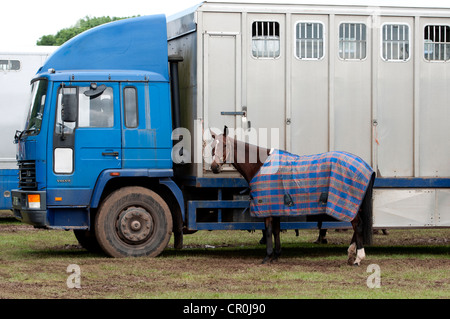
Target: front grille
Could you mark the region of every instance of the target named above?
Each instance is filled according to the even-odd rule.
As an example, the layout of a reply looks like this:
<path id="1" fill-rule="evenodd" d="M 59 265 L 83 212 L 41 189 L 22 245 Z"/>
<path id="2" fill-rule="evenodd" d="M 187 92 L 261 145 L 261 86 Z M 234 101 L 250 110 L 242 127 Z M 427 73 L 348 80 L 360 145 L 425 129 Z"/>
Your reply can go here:
<path id="1" fill-rule="evenodd" d="M 37 189 L 36 174 L 36 168 L 35 161 L 19 161 L 18 166 L 19 164 L 19 187 L 22 189 L 26 189 L 33 190 Z"/>

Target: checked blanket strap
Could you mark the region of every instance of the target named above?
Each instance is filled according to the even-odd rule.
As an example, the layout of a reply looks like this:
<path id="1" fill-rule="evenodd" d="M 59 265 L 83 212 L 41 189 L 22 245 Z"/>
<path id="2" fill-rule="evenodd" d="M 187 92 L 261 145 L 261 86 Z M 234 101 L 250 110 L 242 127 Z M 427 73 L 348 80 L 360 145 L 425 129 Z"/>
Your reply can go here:
<path id="1" fill-rule="evenodd" d="M 344 152 L 330 152 L 316 155 L 300 156 L 277 150 L 273 150 L 259 171 L 250 182 L 251 215 L 255 217 L 312 215 L 325 213 L 341 221 L 350 221 L 354 219 L 361 205 L 374 172 L 368 164 L 358 157 Z"/>

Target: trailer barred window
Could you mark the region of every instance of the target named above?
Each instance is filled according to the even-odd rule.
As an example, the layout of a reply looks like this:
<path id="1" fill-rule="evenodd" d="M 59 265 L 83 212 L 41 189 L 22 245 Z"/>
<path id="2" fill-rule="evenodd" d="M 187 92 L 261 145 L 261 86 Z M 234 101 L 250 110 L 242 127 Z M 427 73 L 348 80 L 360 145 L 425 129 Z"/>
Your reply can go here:
<path id="1" fill-rule="evenodd" d="M 430 61 L 446 61 L 450 60 L 450 26 L 436 25 L 427 25 L 424 29 L 424 56 L 425 60 Z"/>
<path id="2" fill-rule="evenodd" d="M 318 60 L 324 58 L 324 28 L 322 23 L 313 23 L 301 22 L 296 24 L 296 57 L 300 59 L 305 59 Z"/>
<path id="3" fill-rule="evenodd" d="M 7 71 L 16 71 L 20 70 L 21 64 L 19 60 L 0 60 L 0 70 Z"/>
<path id="4" fill-rule="evenodd" d="M 366 25 L 362 23 L 341 23 L 339 29 L 339 58 L 346 60 L 362 60 L 366 58 L 367 44 Z"/>
<path id="5" fill-rule="evenodd" d="M 409 58 L 409 25 L 393 24 L 385 24 L 382 29 L 382 56 L 383 60 L 388 61 L 407 61 Z"/>
<path id="6" fill-rule="evenodd" d="M 252 51 L 253 57 L 258 58 L 276 58 L 280 56 L 280 27 L 278 22 L 268 21 L 257 21 L 252 23 Z"/>

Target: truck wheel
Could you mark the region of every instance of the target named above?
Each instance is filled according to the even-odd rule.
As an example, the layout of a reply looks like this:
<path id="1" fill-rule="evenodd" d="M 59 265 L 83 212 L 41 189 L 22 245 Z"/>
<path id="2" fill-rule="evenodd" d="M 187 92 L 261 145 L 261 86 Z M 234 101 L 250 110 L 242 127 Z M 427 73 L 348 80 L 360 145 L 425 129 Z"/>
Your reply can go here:
<path id="1" fill-rule="evenodd" d="M 112 257 L 145 256 L 155 257 L 163 251 L 169 242 L 172 231 L 172 217 L 168 206 L 160 196 L 151 190 L 141 187 L 127 187 L 115 191 L 104 200 L 97 214 L 95 223 L 96 235 L 99 244 L 105 253 Z"/>
<path id="2" fill-rule="evenodd" d="M 87 230 L 74 230 L 74 233 L 76 238 L 81 246 L 87 250 L 92 253 L 98 253 L 102 252 L 102 248 L 99 245 L 96 237 L 93 231 Z"/>

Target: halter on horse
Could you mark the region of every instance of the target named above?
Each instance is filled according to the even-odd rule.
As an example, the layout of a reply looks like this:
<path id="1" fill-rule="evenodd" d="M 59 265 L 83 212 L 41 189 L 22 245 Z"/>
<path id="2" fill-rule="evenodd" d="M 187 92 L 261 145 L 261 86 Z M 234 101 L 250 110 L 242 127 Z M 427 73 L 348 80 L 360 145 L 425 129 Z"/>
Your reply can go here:
<path id="1" fill-rule="evenodd" d="M 341 171 L 345 169 L 346 179 L 351 183 L 357 179 L 356 173 L 360 176 L 360 172 L 354 172 L 355 167 L 350 168 L 354 170 L 347 169 L 349 159 L 364 167 L 367 184 L 363 190 L 358 190 L 361 195 L 358 199 L 341 198 L 335 194 L 321 193 L 316 202 L 312 203 L 315 209 L 304 212 L 297 208 L 297 204 L 293 202 L 290 194 L 284 194 L 284 203 L 277 203 L 278 206 L 263 205 L 264 209 L 257 205 L 265 200 L 252 201 L 250 214 L 258 216 L 258 210 L 266 210 L 258 217 L 264 217 L 266 242 L 266 255 L 263 262 L 277 260 L 281 253 L 280 232 L 280 216 L 288 216 L 286 212 L 290 211 L 298 215 L 312 213 L 317 214 L 317 207 L 328 202 L 332 205 L 333 200 L 339 201 L 338 205 L 333 206 L 330 213 L 327 206 L 326 213 L 339 220 L 348 220 L 352 217 L 351 222 L 354 232 L 348 252 L 348 264 L 357 266 L 365 256 L 363 244 L 369 244 L 372 230 L 372 190 L 374 178 L 374 173 L 365 162 L 353 155 L 345 153 L 331 152 L 308 157 L 301 157 L 287 153 L 283 153 L 279 156 L 287 156 L 290 161 L 296 160 L 300 161 L 311 158 L 315 160 L 313 164 L 308 164 L 315 173 L 320 171 L 328 165 L 337 165 Z M 271 183 L 279 183 L 278 177 L 270 174 L 269 157 L 273 157 L 270 150 L 236 140 L 228 136 L 228 130 L 225 125 L 224 134 L 217 135 L 211 132 L 214 139 L 212 147 L 213 160 L 211 166 L 213 173 L 219 174 L 223 163 L 230 163 L 246 180 L 252 189 L 251 196 L 258 193 L 255 189 L 258 183 L 266 186 Z M 309 188 L 305 186 L 302 180 L 298 181 L 294 180 L 298 185 L 294 191 L 299 191 L 310 197 Z M 340 217 L 340 213 L 347 210 L 346 204 L 354 211 L 353 215 Z M 272 207 L 279 207 L 283 205 L 281 212 L 269 211 Z M 316 164 L 318 158 L 325 158 L 333 163 L 324 162 Z M 262 168 L 266 170 L 265 177 L 259 180 Z M 326 179 L 336 179 L 336 176 L 326 176 Z M 346 184 L 341 179 L 334 184 Z M 336 209 L 337 215 L 333 215 L 334 209 Z M 275 245 L 275 250 L 272 239 L 273 234 Z M 281 151 L 275 151 L 278 156 Z M 321 207 L 320 209 L 325 212 L 325 208 Z M 344 185 L 348 188 L 353 186 Z M 266 172 L 269 166 L 269 173 Z M 290 193 L 294 189 L 290 188 Z M 332 185 L 330 189 L 336 186 Z"/>

